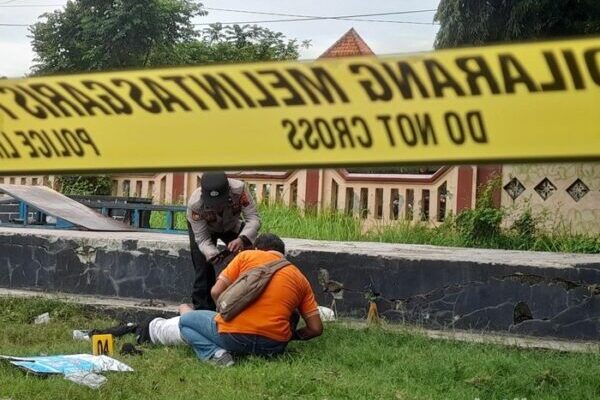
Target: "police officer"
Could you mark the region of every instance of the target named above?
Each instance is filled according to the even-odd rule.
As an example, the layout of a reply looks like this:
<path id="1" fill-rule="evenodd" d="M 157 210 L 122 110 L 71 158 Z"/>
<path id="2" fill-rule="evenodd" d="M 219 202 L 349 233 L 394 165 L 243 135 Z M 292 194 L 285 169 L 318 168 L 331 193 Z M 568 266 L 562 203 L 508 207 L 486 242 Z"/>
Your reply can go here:
<path id="1" fill-rule="evenodd" d="M 261 224 L 259 215 L 252 197 L 246 188 L 244 182 L 228 178 L 224 172 L 207 172 L 202 175 L 200 187 L 193 192 L 188 202 L 187 211 L 188 229 L 190 241 L 191 254 L 195 272 L 192 300 L 195 309 L 206 309 L 215 310 L 215 305 L 210 294 L 210 290 L 215 282 L 215 265 L 222 266 L 227 254 L 234 254 L 247 247 L 251 247 L 258 234 Z M 217 239 L 221 239 L 227 246 L 227 250 L 220 253 L 216 246 Z"/>

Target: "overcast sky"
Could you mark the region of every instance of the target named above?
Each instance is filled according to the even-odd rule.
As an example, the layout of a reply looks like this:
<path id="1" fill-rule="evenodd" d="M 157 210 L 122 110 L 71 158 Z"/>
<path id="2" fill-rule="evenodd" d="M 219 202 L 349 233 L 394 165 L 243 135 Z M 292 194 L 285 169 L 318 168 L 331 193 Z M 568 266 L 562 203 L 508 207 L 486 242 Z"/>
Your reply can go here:
<path id="1" fill-rule="evenodd" d="M 301 58 L 309 59 L 317 57 L 350 28 L 354 27 L 377 54 L 389 54 L 431 50 L 438 27 L 432 24 L 433 12 L 372 17 L 363 17 L 370 19 L 423 22 L 428 23 L 422 25 L 410 24 L 333 20 L 325 20 L 294 22 L 260 23 L 259 25 L 284 33 L 287 37 L 301 40 L 311 40 L 313 46 L 302 51 Z M 299 1 L 265 0 L 207 0 L 202 3 L 208 7 L 317 16 L 337 16 L 433 9 L 437 8 L 439 0 L 307 0 Z M 36 22 L 42 13 L 61 8 L 67 1 L 59 0 L 0 0 L 0 76 L 18 77 L 28 72 L 34 58 L 27 27 L 8 27 L 1 24 L 30 24 Z M 197 18 L 195 22 L 202 23 L 249 21 L 285 18 L 281 17 L 209 10 L 209 15 Z"/>

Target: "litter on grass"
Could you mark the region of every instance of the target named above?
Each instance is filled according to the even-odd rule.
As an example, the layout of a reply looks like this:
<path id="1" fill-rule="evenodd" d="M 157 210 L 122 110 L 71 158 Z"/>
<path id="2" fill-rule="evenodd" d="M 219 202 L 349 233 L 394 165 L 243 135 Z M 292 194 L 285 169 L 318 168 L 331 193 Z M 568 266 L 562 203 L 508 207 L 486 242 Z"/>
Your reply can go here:
<path id="1" fill-rule="evenodd" d="M 91 341 L 90 337 L 89 336 L 89 331 L 87 330 L 74 330 L 72 331 L 73 339 L 76 340 L 87 341 Z"/>
<path id="2" fill-rule="evenodd" d="M 50 316 L 48 312 L 46 312 L 35 317 L 33 323 L 37 325 L 42 324 L 46 324 L 50 322 Z"/>
<path id="3" fill-rule="evenodd" d="M 318 306 L 319 313 L 322 320 L 327 322 L 330 321 L 334 321 L 336 320 L 336 316 L 334 311 L 330 308 L 321 306 Z"/>
<path id="4" fill-rule="evenodd" d="M 0 358 L 7 360 L 10 364 L 35 374 L 44 375 L 59 374 L 66 375 L 76 373 L 96 373 L 112 371 L 119 372 L 129 372 L 134 370 L 131 367 L 113 358 L 103 355 L 99 356 L 95 356 L 87 354 L 79 354 L 75 355 L 66 355 L 35 357 L 13 357 L 0 355 Z"/>
<path id="5" fill-rule="evenodd" d="M 93 373 L 85 372 L 75 372 L 64 375 L 65 379 L 81 385 L 83 385 L 93 389 L 98 389 L 107 382 L 107 378 L 101 375 Z"/>

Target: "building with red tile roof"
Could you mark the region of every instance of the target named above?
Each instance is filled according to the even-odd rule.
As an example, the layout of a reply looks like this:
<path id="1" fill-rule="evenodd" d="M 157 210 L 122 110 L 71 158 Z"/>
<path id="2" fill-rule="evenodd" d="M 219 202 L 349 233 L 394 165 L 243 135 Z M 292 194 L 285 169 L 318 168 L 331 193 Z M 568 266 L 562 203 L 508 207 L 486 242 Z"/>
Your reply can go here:
<path id="1" fill-rule="evenodd" d="M 371 56 L 376 55 L 353 27 L 339 39 L 322 54 L 319 58 L 335 58 L 340 57 L 363 56 Z"/>

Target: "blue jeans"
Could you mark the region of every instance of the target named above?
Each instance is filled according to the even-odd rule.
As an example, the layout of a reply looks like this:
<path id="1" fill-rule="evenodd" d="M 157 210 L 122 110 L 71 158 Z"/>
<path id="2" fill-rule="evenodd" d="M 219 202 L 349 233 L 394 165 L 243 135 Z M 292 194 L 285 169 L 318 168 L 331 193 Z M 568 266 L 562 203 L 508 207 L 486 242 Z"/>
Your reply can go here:
<path id="1" fill-rule="evenodd" d="M 182 315 L 180 319 L 180 325 L 181 335 L 185 342 L 191 346 L 199 358 L 203 360 L 209 360 L 218 350 L 223 349 L 236 354 L 249 354 L 269 356 L 281 353 L 285 350 L 288 342 L 283 342 L 275 341 L 259 335 L 241 334 L 219 333 L 215 319 L 216 312 L 208 310 L 197 310 Z"/>

